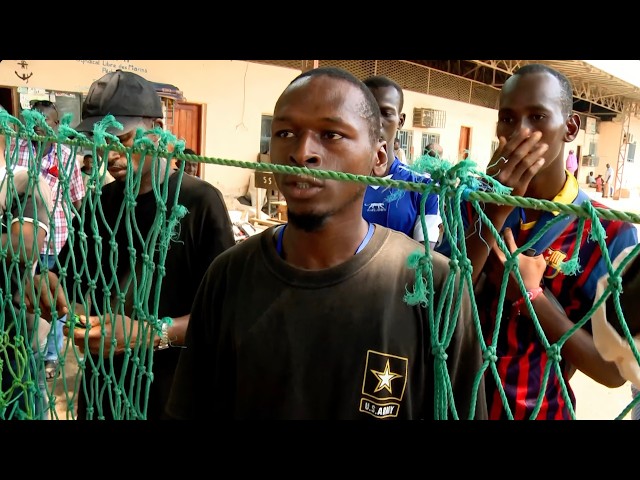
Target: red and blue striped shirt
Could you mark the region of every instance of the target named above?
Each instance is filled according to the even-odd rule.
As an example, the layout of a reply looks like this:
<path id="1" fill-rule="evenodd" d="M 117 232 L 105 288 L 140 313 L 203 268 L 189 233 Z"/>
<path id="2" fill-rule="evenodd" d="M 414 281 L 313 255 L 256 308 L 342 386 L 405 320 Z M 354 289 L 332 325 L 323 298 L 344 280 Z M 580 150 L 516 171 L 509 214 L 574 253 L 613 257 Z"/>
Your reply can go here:
<path id="1" fill-rule="evenodd" d="M 550 359 L 532 320 L 521 315 L 514 316 L 510 307 L 505 305 L 496 343 L 497 367 L 500 380 L 505 391 L 508 404 L 514 419 L 531 419 L 544 381 L 545 369 Z M 598 243 L 590 237 L 593 222 L 586 218 L 578 255 L 579 271 L 574 275 L 563 274 L 560 268 L 561 262 L 572 259 L 578 240 L 579 218 L 572 218 L 542 252 L 548 265 L 542 279 L 544 286 L 556 299 L 572 322 L 578 323 L 593 306 L 597 280 L 607 273 L 607 262 Z M 552 367 L 536 419 L 572 419 L 571 413 L 564 396 L 561 381 Z M 608 254 L 612 262 L 624 248 L 638 243 L 637 229 L 633 224 L 621 221 L 601 219 L 601 224 L 605 231 Z M 475 295 L 486 344 L 491 344 L 494 333 L 500 286 L 487 284 L 482 291 L 482 295 Z M 493 376 L 489 374 L 485 375 L 489 416 L 492 420 L 509 418 Z M 560 203 L 572 203 L 578 196 L 578 185 L 574 176 L 568 175 L 563 189 L 553 201 Z M 517 245 L 522 246 L 530 237 L 534 224 L 518 221 L 504 226 L 512 228 Z M 569 365 L 562 359 L 560 364 L 569 399 L 575 410 L 576 399 L 569 383 Z M 470 224 L 475 213 L 470 204 L 465 202 L 462 209 L 465 226 Z M 538 223 L 551 221 L 555 215 L 542 216 Z M 450 252 L 447 244 L 437 249 L 446 255 Z M 608 208 L 598 202 L 591 200 L 594 207 Z M 589 320 L 583 327 L 590 332 L 591 325 Z M 518 212 L 511 217 L 520 218 Z M 536 225 L 538 231 L 542 225 Z"/>

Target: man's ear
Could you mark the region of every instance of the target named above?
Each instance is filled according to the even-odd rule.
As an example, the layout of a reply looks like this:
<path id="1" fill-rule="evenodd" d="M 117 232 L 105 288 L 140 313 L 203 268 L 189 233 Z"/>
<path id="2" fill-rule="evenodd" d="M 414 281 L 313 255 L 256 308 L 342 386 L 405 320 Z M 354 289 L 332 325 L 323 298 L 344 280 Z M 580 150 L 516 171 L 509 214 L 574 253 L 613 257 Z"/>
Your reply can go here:
<path id="1" fill-rule="evenodd" d="M 378 148 L 376 154 L 376 159 L 372 170 L 373 176 L 380 177 L 384 176 L 387 170 L 388 157 L 387 152 L 387 144 L 385 140 L 381 140 Z"/>
<path id="2" fill-rule="evenodd" d="M 404 113 L 400 113 L 399 115 L 398 130 L 402 129 L 406 120 L 406 114 Z"/>
<path id="3" fill-rule="evenodd" d="M 568 118 L 566 122 L 566 127 L 567 127 L 564 139 L 565 142 L 569 143 L 575 140 L 579 132 L 581 121 L 579 114 L 571 114 Z"/>
<path id="4" fill-rule="evenodd" d="M 159 129 L 164 129 L 163 126 L 163 120 L 159 118 L 153 120 L 152 129 L 154 129 L 157 127 L 161 128 Z M 154 142 L 157 147 L 160 138 L 157 134 L 153 134 L 149 136 Z"/>

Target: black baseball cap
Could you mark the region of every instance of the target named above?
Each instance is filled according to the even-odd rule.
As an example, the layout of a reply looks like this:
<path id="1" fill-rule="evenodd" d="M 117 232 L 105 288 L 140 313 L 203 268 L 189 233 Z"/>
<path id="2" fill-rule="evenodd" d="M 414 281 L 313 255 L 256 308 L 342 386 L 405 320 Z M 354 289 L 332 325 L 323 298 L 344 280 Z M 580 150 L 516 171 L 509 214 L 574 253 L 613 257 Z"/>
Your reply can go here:
<path id="1" fill-rule="evenodd" d="M 143 117 L 158 118 L 163 118 L 162 102 L 152 83 L 135 73 L 116 70 L 105 75 L 92 84 L 82 106 L 82 120 L 75 130 L 79 132 L 93 132 L 93 125 L 111 113 L 123 126 L 122 130 L 112 127 L 108 128 L 107 132 L 117 135 L 121 135 L 130 131 Z"/>

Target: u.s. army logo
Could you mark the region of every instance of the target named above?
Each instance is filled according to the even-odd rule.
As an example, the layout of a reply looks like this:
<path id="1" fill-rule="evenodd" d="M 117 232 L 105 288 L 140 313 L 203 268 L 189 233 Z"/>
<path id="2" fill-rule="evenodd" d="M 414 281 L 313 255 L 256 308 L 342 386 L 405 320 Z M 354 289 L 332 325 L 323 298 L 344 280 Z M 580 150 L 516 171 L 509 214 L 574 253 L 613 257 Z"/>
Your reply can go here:
<path id="1" fill-rule="evenodd" d="M 397 417 L 406 386 L 408 365 L 408 360 L 404 358 L 369 350 L 367 356 L 363 377 L 362 396 L 359 408 L 361 412 L 365 412 L 377 418 Z"/>

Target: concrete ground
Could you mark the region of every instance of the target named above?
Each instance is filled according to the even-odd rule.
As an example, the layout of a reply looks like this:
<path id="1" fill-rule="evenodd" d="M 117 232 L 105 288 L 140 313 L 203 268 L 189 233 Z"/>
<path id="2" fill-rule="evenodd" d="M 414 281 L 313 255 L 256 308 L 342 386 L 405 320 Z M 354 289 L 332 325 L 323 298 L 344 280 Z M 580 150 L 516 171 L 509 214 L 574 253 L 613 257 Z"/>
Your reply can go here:
<path id="1" fill-rule="evenodd" d="M 576 419 L 581 420 L 614 420 L 623 412 L 632 399 L 631 394 L 630 385 L 627 381 L 623 386 L 612 389 L 599 384 L 585 375 L 578 370 L 574 375 L 570 382 L 576 397 Z M 623 419 L 630 420 L 630 414 L 626 414 Z"/>

